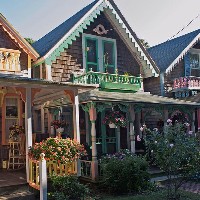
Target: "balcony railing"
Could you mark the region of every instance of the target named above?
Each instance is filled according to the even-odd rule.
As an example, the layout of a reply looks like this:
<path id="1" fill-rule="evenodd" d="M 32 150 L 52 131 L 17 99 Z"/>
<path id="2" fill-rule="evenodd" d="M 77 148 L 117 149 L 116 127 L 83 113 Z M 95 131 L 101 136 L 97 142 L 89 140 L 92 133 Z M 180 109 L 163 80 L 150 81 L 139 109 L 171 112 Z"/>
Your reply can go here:
<path id="1" fill-rule="evenodd" d="M 73 74 L 72 82 L 74 83 L 83 84 L 99 84 L 101 88 L 111 89 L 126 90 L 131 90 L 136 91 L 140 89 L 143 89 L 142 82 L 142 77 L 138 77 L 126 75 L 122 75 L 105 73 L 89 71 L 90 72 L 85 73 L 81 75 L 77 75 L 77 76 Z"/>
<path id="2" fill-rule="evenodd" d="M 173 90 L 182 90 L 186 89 L 191 90 L 200 90 L 200 77 L 181 77 L 176 79 L 175 78 L 173 86 Z"/>
<path id="3" fill-rule="evenodd" d="M 20 56 L 20 52 L 19 50 L 15 50 L 11 49 L 0 48 L 0 71 L 17 72 L 21 71 L 19 58 Z"/>

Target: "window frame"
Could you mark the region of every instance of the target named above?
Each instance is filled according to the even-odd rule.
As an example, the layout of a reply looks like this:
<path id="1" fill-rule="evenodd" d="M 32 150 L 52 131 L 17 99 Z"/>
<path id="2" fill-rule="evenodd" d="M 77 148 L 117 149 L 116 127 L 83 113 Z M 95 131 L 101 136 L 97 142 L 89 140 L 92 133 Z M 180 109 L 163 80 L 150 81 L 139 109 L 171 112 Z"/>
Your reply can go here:
<path id="1" fill-rule="evenodd" d="M 200 49 L 196 49 L 192 48 L 189 53 L 190 53 L 190 70 L 195 69 L 200 69 Z M 191 55 L 198 55 L 199 60 L 198 67 L 192 67 L 191 64 Z M 191 75 L 191 72 L 190 73 Z"/>
<path id="2" fill-rule="evenodd" d="M 83 67 L 86 71 L 86 72 L 90 69 L 87 69 L 87 67 L 88 63 L 86 63 L 87 59 L 86 46 L 86 40 L 89 39 L 97 40 L 97 66 L 98 72 L 105 72 L 104 63 L 104 54 L 103 56 L 104 48 L 104 42 L 112 42 L 114 45 L 114 49 L 113 53 L 114 59 L 114 71 L 117 67 L 117 50 L 116 39 L 108 38 L 94 35 L 90 34 L 87 34 L 83 33 L 82 36 L 82 44 L 83 62 Z"/>

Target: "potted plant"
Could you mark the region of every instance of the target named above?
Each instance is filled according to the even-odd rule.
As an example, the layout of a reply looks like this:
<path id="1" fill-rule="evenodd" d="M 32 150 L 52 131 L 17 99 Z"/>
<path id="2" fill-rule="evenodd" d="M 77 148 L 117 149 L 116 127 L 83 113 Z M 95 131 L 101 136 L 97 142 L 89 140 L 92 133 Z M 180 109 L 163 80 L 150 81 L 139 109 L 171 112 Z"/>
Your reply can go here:
<path id="1" fill-rule="evenodd" d="M 56 129 L 56 132 L 60 132 L 60 133 L 64 131 L 64 127 L 68 126 L 67 125 L 67 123 L 63 120 L 55 120 L 51 122 L 51 126 L 55 127 L 53 128 Z"/>
<path id="2" fill-rule="evenodd" d="M 17 125 L 19 124 L 14 124 L 10 127 L 9 128 L 10 133 L 9 136 L 9 140 L 12 141 L 19 141 L 20 139 L 20 135 L 23 134 L 24 134 L 24 127 L 22 126 Z"/>
<path id="3" fill-rule="evenodd" d="M 105 124 L 109 125 L 110 128 L 115 128 L 119 126 L 122 127 L 126 127 L 126 119 L 124 115 L 124 114 L 119 111 L 112 111 L 108 113 L 103 120 L 103 124 Z"/>

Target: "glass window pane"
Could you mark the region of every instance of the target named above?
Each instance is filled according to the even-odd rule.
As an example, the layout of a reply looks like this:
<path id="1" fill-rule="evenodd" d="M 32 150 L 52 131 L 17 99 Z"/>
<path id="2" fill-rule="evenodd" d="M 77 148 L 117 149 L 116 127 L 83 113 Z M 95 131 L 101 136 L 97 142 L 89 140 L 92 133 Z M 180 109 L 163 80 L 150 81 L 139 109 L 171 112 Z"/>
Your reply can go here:
<path id="1" fill-rule="evenodd" d="M 113 67 L 108 66 L 107 68 L 107 72 L 111 74 L 115 74 L 115 68 Z"/>
<path id="2" fill-rule="evenodd" d="M 90 62 L 97 63 L 97 51 L 96 44 L 97 46 L 96 40 L 88 39 L 87 40 L 86 44 L 87 58 L 87 62 Z"/>
<path id="3" fill-rule="evenodd" d="M 92 71 L 97 72 L 97 65 L 89 64 L 87 66 L 89 72 L 91 67 L 92 69 Z"/>
<path id="4" fill-rule="evenodd" d="M 104 42 L 104 64 L 107 65 L 114 65 L 114 43 L 112 42 Z"/>
<path id="5" fill-rule="evenodd" d="M 191 54 L 190 57 L 190 64 L 191 68 L 199 68 L 199 55 L 197 54 Z"/>

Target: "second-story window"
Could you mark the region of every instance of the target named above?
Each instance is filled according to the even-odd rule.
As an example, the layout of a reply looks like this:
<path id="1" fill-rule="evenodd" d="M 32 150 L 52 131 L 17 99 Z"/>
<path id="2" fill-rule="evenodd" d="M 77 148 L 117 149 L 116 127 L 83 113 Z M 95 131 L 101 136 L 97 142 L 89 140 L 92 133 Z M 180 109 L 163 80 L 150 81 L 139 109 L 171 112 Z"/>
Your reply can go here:
<path id="1" fill-rule="evenodd" d="M 115 73 L 117 62 L 117 61 L 116 40 L 108 38 L 91 35 L 87 34 L 83 34 L 83 62 L 84 68 L 88 71 L 89 71 L 91 67 L 93 71 L 98 72 L 102 72 Z"/>
<path id="2" fill-rule="evenodd" d="M 199 54 L 192 54 L 194 53 L 190 54 L 190 65 L 191 69 L 198 69 L 199 67 Z"/>

